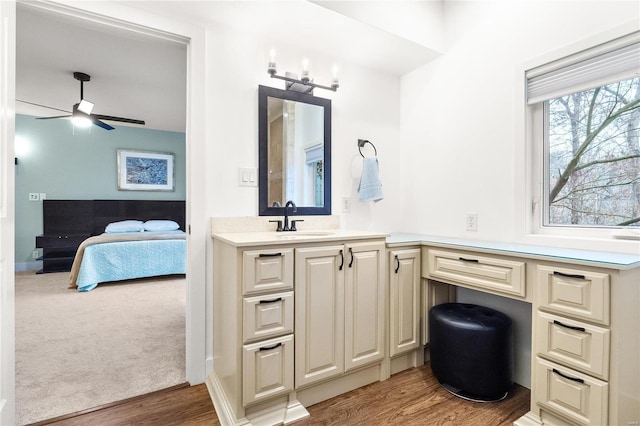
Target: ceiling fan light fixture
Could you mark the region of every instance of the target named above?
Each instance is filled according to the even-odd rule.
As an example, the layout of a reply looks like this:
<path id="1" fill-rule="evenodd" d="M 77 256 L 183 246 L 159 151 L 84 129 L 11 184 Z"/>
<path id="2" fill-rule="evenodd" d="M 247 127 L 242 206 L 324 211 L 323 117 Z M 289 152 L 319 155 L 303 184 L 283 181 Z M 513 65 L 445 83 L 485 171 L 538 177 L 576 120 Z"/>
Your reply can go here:
<path id="1" fill-rule="evenodd" d="M 92 125 L 92 121 L 86 117 L 76 116 L 72 118 L 72 122 L 75 127 L 83 128 L 87 128 L 91 126 Z"/>
<path id="2" fill-rule="evenodd" d="M 79 104 L 77 109 L 82 112 L 88 115 L 90 115 L 94 106 L 94 104 L 86 100 L 82 99 Z"/>
<path id="3" fill-rule="evenodd" d="M 85 128 L 91 126 L 93 122 L 90 117 L 90 115 L 85 113 L 80 110 L 80 106 L 83 101 L 79 103 L 74 105 L 72 113 L 71 120 L 74 126 L 74 127 Z"/>

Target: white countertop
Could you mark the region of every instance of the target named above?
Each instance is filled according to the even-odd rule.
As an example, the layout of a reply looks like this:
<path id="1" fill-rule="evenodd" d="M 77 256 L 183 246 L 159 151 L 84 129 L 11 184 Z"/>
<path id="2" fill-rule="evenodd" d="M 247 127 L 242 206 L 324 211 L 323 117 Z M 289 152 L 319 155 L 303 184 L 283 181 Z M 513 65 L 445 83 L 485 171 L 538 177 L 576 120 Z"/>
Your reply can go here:
<path id="1" fill-rule="evenodd" d="M 465 249 L 470 250 L 478 250 L 500 254 L 531 258 L 568 261 L 597 266 L 612 267 L 616 269 L 631 269 L 640 266 L 640 255 L 614 253 L 542 246 L 467 239 L 417 234 L 396 233 L 391 233 L 387 239 L 387 246 L 394 247 L 409 245 L 424 245 Z"/>
<path id="2" fill-rule="evenodd" d="M 387 247 L 397 247 L 409 245 L 422 245 L 449 248 L 453 248 L 535 259 L 562 261 L 602 267 L 607 267 L 624 270 L 640 267 L 640 254 L 623 254 L 611 252 L 584 250 L 480 240 L 407 233 L 393 233 L 339 229 L 336 217 L 323 216 L 319 218 L 308 215 L 305 219 L 305 229 L 292 232 L 275 232 L 275 225 L 264 218 L 212 218 L 212 230 L 233 230 L 239 232 L 212 232 L 212 237 L 238 247 L 266 245 L 278 245 L 304 243 L 335 242 L 368 239 L 386 239 Z"/>
<path id="3" fill-rule="evenodd" d="M 362 231 L 335 229 L 321 229 L 313 231 L 277 232 L 275 231 L 239 232 L 213 233 L 211 237 L 239 247 L 259 245 L 276 245 L 298 243 L 321 242 L 339 241 L 365 239 L 385 238 L 390 235 L 384 232 Z"/>

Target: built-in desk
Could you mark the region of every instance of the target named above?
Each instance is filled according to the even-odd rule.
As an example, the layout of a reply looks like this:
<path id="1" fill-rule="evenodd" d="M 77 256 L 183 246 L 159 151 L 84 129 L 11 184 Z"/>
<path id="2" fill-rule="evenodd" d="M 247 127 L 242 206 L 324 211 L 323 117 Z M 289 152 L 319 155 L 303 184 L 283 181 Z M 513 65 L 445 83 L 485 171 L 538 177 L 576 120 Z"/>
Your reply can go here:
<path id="1" fill-rule="evenodd" d="M 640 256 L 539 246 L 470 240 L 411 234 L 391 234 L 386 241 L 390 249 L 418 245 L 422 251 L 421 273 L 428 291 L 429 283 L 444 283 L 531 303 L 531 411 L 514 424 L 519 425 L 639 425 L 640 414 Z M 423 317 L 430 305 L 425 303 Z"/>

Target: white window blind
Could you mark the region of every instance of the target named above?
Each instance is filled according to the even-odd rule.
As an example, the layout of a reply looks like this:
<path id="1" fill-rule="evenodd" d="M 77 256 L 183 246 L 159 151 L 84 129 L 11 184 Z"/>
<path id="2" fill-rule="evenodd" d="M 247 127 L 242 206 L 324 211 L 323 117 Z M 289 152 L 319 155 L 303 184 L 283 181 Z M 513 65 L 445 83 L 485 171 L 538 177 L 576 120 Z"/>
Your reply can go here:
<path id="1" fill-rule="evenodd" d="M 640 76 L 640 30 L 628 35 L 535 68 L 526 72 L 527 90 L 527 103 L 530 105 L 616 82 L 634 78 Z"/>

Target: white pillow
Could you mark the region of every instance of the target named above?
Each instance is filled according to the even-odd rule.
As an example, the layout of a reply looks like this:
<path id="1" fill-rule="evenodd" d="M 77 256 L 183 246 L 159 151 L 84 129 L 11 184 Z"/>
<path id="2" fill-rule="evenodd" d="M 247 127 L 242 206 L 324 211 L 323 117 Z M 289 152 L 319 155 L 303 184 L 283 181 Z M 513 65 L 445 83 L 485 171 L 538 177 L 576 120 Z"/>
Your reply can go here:
<path id="1" fill-rule="evenodd" d="M 167 220 L 149 220 L 144 223 L 144 231 L 171 231 L 179 229 L 179 225 L 175 221 Z"/>
<path id="2" fill-rule="evenodd" d="M 136 232 L 140 232 L 144 231 L 143 221 L 138 220 L 126 220 L 124 221 L 114 222 L 107 225 L 105 229 L 105 233 L 113 233 Z"/>

